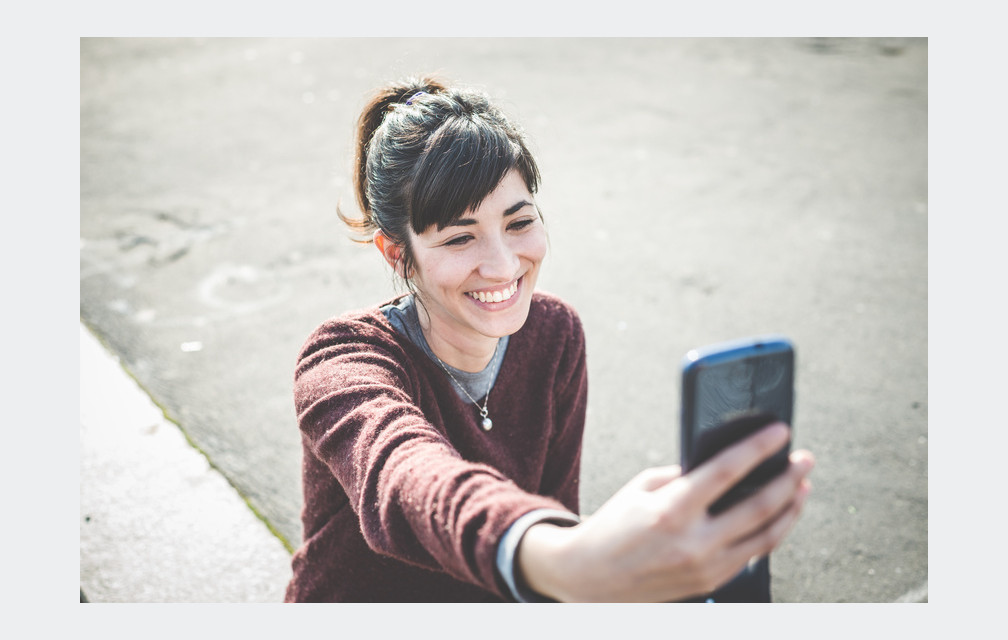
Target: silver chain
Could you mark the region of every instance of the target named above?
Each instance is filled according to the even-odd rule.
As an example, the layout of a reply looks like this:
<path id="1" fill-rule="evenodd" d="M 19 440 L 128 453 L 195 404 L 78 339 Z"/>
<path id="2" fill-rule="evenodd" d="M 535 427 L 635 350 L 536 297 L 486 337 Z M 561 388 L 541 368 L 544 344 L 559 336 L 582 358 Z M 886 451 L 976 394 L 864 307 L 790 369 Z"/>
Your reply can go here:
<path id="1" fill-rule="evenodd" d="M 466 389 L 455 377 L 448 368 L 446 364 L 435 354 L 433 354 L 444 371 L 476 406 L 479 410 L 482 421 L 481 426 L 486 431 L 492 430 L 492 421 L 488 416 L 488 407 L 489 393 L 492 387 L 493 379 L 491 375 L 482 408 L 476 399 L 472 397 Z M 491 361 L 495 358 L 499 347 L 500 341 L 496 345 Z M 431 350 L 432 355 L 434 350 Z"/>

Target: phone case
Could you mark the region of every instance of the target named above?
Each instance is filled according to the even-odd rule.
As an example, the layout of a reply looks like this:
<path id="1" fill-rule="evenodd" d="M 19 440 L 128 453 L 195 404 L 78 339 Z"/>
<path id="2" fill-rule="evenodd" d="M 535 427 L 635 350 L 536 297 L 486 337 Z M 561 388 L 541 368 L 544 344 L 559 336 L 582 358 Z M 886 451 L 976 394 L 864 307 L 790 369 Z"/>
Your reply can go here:
<path id="1" fill-rule="evenodd" d="M 725 342 L 692 350 L 684 356 L 682 366 L 680 447 L 682 469 L 687 472 L 701 464 L 721 450 L 777 420 L 792 425 L 794 396 L 794 347 L 790 340 L 782 336 L 770 335 Z M 711 513 L 718 513 L 753 492 L 787 466 L 788 445 L 749 474 L 710 508 Z"/>

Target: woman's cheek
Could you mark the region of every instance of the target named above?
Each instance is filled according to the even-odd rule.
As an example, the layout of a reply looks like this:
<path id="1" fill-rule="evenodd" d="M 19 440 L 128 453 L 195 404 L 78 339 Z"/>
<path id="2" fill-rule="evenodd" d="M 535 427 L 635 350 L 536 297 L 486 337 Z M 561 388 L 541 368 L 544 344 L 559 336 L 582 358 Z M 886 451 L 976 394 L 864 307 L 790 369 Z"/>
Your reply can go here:
<path id="1" fill-rule="evenodd" d="M 545 229 L 540 224 L 534 232 L 529 234 L 523 252 L 526 256 L 534 261 L 540 261 L 545 257 L 547 249 L 547 245 Z"/>

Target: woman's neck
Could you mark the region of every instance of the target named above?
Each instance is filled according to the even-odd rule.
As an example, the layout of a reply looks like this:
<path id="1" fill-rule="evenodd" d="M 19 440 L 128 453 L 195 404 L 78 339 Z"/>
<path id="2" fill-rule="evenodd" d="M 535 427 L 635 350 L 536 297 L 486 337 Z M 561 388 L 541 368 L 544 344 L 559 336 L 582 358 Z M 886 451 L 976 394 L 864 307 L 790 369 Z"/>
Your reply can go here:
<path id="1" fill-rule="evenodd" d="M 432 323 L 430 318 L 421 305 L 418 309 L 418 317 L 421 330 L 426 341 L 432 352 L 445 364 L 465 372 L 477 373 L 485 369 L 494 357 L 500 339 L 481 335 L 463 335 L 457 332 L 441 330 L 437 323 Z"/>

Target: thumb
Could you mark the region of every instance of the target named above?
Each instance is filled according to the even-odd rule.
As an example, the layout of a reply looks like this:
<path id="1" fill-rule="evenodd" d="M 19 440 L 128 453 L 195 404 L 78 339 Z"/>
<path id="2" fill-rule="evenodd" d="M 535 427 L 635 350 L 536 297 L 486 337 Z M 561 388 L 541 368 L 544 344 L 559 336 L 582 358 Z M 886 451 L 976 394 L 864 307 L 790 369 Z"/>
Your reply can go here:
<path id="1" fill-rule="evenodd" d="M 668 484 L 682 475 L 681 468 L 679 465 L 668 465 L 670 466 L 654 467 L 646 469 L 641 472 L 629 483 L 635 485 L 638 489 L 646 491 L 654 491 Z"/>

